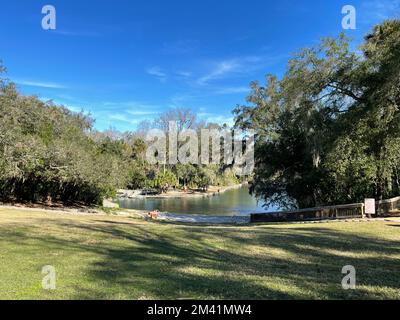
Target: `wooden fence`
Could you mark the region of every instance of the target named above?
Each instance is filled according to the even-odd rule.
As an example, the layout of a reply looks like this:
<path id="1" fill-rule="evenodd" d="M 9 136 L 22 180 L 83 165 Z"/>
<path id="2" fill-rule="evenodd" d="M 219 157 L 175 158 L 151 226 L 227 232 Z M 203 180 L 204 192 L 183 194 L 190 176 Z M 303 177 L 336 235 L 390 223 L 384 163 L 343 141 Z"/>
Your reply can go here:
<path id="1" fill-rule="evenodd" d="M 378 215 L 391 214 L 393 214 L 400 213 L 400 197 L 396 197 L 391 199 L 379 201 L 376 204 L 376 210 Z"/>
<path id="2" fill-rule="evenodd" d="M 289 221 L 321 220 L 333 219 L 337 219 L 360 218 L 364 217 L 364 203 L 357 203 L 355 204 L 332 206 L 321 207 L 315 208 L 310 208 L 293 211 L 273 212 L 274 213 L 251 214 L 251 222 L 266 222 Z"/>
<path id="3" fill-rule="evenodd" d="M 287 211 L 256 214 L 251 214 L 251 222 L 268 222 L 291 221 L 323 220 L 334 219 L 365 218 L 365 206 L 363 202 L 354 204 L 331 206 L 304 209 L 292 211 Z M 396 214 L 400 214 L 400 197 L 389 199 L 376 202 L 376 212 L 377 216 Z"/>

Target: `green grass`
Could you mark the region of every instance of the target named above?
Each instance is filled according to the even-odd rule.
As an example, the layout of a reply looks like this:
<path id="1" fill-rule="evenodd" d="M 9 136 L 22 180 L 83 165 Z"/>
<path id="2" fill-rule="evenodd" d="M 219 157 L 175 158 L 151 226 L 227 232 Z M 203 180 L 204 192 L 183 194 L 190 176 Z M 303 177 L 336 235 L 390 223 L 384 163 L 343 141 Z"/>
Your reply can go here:
<path id="1" fill-rule="evenodd" d="M 0 299 L 188 299 L 400 299 L 400 224 L 389 222 L 261 225 L 251 226 L 191 226 L 142 221 L 137 219 L 111 216 L 78 216 L 0 209 Z M 341 286 L 341 270 L 344 265 L 354 265 L 357 271 L 357 290 L 343 290 Z M 41 288 L 42 275 L 41 270 L 44 265 L 53 265 L 57 272 L 57 290 L 49 291 Z"/>

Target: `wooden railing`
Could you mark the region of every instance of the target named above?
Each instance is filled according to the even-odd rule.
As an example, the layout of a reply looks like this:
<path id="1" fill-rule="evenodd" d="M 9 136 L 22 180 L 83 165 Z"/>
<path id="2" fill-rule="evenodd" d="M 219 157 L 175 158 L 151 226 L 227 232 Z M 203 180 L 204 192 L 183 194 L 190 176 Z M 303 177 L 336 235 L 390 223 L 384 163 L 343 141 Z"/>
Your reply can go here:
<path id="1" fill-rule="evenodd" d="M 365 218 L 365 206 L 363 202 L 354 204 L 331 206 L 312 208 L 303 209 L 291 211 L 287 211 L 256 214 L 251 214 L 251 222 L 268 222 L 291 221 L 323 220 L 334 219 Z M 379 201 L 376 202 L 376 215 L 379 216 L 390 214 L 400 214 L 400 197 Z"/>
<path id="2" fill-rule="evenodd" d="M 391 199 L 379 201 L 376 204 L 376 210 L 378 215 L 396 213 L 400 213 L 400 197 L 396 197 Z"/>
<path id="3" fill-rule="evenodd" d="M 251 222 L 258 222 L 291 221 L 318 220 L 335 219 L 364 218 L 364 204 L 362 203 L 353 204 L 332 206 L 302 209 L 293 211 L 276 212 L 261 214 L 251 214 Z"/>

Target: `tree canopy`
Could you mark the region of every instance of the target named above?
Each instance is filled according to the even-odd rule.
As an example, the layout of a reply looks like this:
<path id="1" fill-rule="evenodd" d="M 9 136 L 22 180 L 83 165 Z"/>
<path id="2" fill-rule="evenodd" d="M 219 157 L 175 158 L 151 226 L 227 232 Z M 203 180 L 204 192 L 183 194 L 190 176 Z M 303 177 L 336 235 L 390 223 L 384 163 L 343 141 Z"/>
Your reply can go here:
<path id="1" fill-rule="evenodd" d="M 123 186 L 126 182 L 126 177 L 122 174 L 124 163 L 121 153 L 129 152 L 107 140 L 97 143 L 90 137 L 89 133 L 92 129 L 93 122 L 90 117 L 81 113 L 73 113 L 66 108 L 55 106 L 52 102 L 45 103 L 34 97 L 21 96 L 16 90 L 15 85 L 2 80 L 0 89 L 0 198 L 21 201 L 42 201 L 52 199 L 67 202 L 99 203 L 103 196 L 112 194 L 117 186 Z"/>
<path id="2" fill-rule="evenodd" d="M 251 190 L 257 196 L 265 200 L 267 205 L 277 204 L 283 207 L 304 207 L 360 201 L 367 197 L 381 198 L 399 195 L 400 139 L 400 20 L 388 20 L 374 28 L 361 47 L 361 53 L 350 50 L 351 41 L 342 34 L 337 39 L 325 38 L 319 46 L 302 50 L 289 61 L 286 72 L 281 80 L 273 75 L 268 75 L 266 85 L 262 86 L 257 82 L 252 82 L 252 92 L 247 99 L 249 105 L 239 106 L 234 110 L 237 126 L 243 129 L 253 129 L 257 133 L 255 154 L 256 168 Z"/>
<path id="3" fill-rule="evenodd" d="M 171 109 L 162 114 L 152 123 L 141 126 L 134 132 L 121 133 L 114 130 L 100 132 L 93 129 L 94 119 L 84 113 L 75 113 L 62 106 L 58 106 L 51 102 L 44 102 L 34 96 L 25 96 L 19 93 L 14 84 L 3 79 L 1 75 L 5 70 L 0 63 L 0 201 L 60 202 L 67 203 L 100 204 L 104 197 L 114 196 L 118 188 L 129 188 L 133 189 L 154 188 L 161 192 L 166 192 L 169 188 L 179 186 L 207 189 L 210 183 L 235 183 L 237 179 L 217 181 L 216 176 L 225 171 L 224 167 L 212 165 L 207 168 L 201 165 L 168 165 L 168 167 L 148 164 L 145 157 L 147 146 L 144 140 L 146 128 L 163 128 L 168 130 L 168 121 L 177 121 L 178 130 L 191 129 L 201 130 L 205 124 L 196 120 L 196 115 L 189 109 Z"/>

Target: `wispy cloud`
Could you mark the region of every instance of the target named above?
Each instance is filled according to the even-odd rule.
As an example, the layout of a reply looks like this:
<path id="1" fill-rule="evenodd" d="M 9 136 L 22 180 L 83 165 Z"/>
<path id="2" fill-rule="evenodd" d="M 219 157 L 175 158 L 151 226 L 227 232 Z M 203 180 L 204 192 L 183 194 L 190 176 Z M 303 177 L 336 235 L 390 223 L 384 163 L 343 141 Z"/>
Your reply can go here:
<path id="1" fill-rule="evenodd" d="M 183 107 L 188 106 L 188 103 L 192 102 L 198 98 L 198 96 L 194 94 L 190 93 L 179 93 L 181 94 L 176 94 L 171 97 L 169 107 L 174 108 L 179 107 Z"/>
<path id="2" fill-rule="evenodd" d="M 264 68 L 278 61 L 284 57 L 287 57 L 287 55 L 261 56 L 254 55 L 250 56 L 247 56 L 230 59 L 223 60 L 215 63 L 210 63 L 211 69 L 208 73 L 202 76 L 197 79 L 196 84 L 200 85 L 204 85 L 208 84 L 213 81 L 229 77 L 240 75 L 247 75 Z"/>
<path id="3" fill-rule="evenodd" d="M 51 34 L 52 33 L 59 35 L 77 37 L 96 37 L 101 36 L 101 34 L 97 32 L 93 31 L 80 31 L 62 30 L 57 29 L 55 30 L 51 30 Z"/>
<path id="4" fill-rule="evenodd" d="M 110 120 L 114 120 L 124 122 L 135 125 L 136 124 L 138 124 L 141 120 L 142 119 L 134 118 L 126 114 L 118 113 L 112 113 L 114 114 L 109 114 L 108 116 Z"/>
<path id="5" fill-rule="evenodd" d="M 65 89 L 68 87 L 67 86 L 57 83 L 52 82 L 48 82 L 36 81 L 27 80 L 15 79 L 17 80 L 13 80 L 16 84 L 25 86 L 38 87 L 42 88 L 61 89 Z"/>
<path id="6" fill-rule="evenodd" d="M 249 93 L 250 91 L 250 87 L 240 86 L 236 87 L 227 87 L 218 89 L 214 92 L 217 94 L 234 94 Z"/>
<path id="7" fill-rule="evenodd" d="M 153 66 L 153 67 L 147 69 L 146 72 L 150 75 L 155 77 L 159 80 L 163 82 L 166 81 L 167 77 L 167 75 L 161 68 L 157 66 Z"/>
<path id="8" fill-rule="evenodd" d="M 233 126 L 234 122 L 234 118 L 231 116 L 222 115 L 211 113 L 205 112 L 201 112 L 196 115 L 200 118 L 200 119 L 205 121 L 208 123 L 216 123 L 220 125 L 226 124 L 229 126 Z"/>
<path id="9" fill-rule="evenodd" d="M 158 105 L 146 103 L 147 102 L 133 101 L 105 101 L 100 103 L 102 107 L 108 110 L 121 110 L 128 113 L 135 115 L 146 115 L 158 113 L 161 108 L 162 110 L 162 107 Z"/>
<path id="10" fill-rule="evenodd" d="M 108 123 L 109 126 L 116 122 L 122 125 L 125 129 L 130 130 L 134 129 L 134 126 L 142 121 L 147 120 L 152 120 L 160 113 L 161 107 L 156 105 L 141 102 L 137 101 L 107 101 L 98 104 L 100 110 L 96 111 L 95 114 L 98 119 L 104 123 Z"/>
<path id="11" fill-rule="evenodd" d="M 136 125 L 145 120 L 152 120 L 156 117 L 157 113 L 149 113 L 143 114 L 132 112 L 128 112 L 124 113 L 120 112 L 121 113 L 107 113 L 101 116 L 103 118 L 110 120 L 121 122 L 132 125 Z"/>
<path id="12" fill-rule="evenodd" d="M 157 114 L 160 112 L 154 111 L 143 111 L 133 110 L 129 110 L 126 112 L 134 116 L 148 116 Z"/>
<path id="13" fill-rule="evenodd" d="M 191 76 L 192 74 L 192 72 L 183 70 L 179 71 L 174 72 L 179 76 L 184 77 L 186 78 Z"/>
<path id="14" fill-rule="evenodd" d="M 39 97 L 40 100 L 44 102 L 48 102 L 52 101 L 54 103 L 58 105 L 60 105 L 68 109 L 73 112 L 79 112 L 84 111 L 84 109 L 81 104 L 80 106 L 73 104 L 69 103 L 71 102 L 66 102 L 65 100 L 57 98 L 43 97 Z"/>
<path id="15" fill-rule="evenodd" d="M 394 18 L 400 18 L 400 0 L 370 0 L 362 3 L 361 9 L 361 13 L 357 15 L 361 18 L 360 19 L 361 23 L 371 24 L 374 23 L 378 23 L 385 19 Z"/>
<path id="16" fill-rule="evenodd" d="M 209 81 L 221 78 L 225 75 L 229 73 L 233 72 L 239 68 L 240 64 L 235 60 L 226 60 L 220 62 L 216 64 L 212 70 L 207 74 L 201 77 L 197 80 L 197 83 L 201 85 L 207 84 Z"/>
<path id="17" fill-rule="evenodd" d="M 148 120 L 152 121 L 155 117 L 155 115 L 135 115 L 131 113 L 118 110 L 93 110 L 92 114 L 96 120 L 97 126 L 103 129 L 110 128 L 116 128 L 123 131 L 130 131 L 135 130 L 138 124 L 143 121 Z"/>

